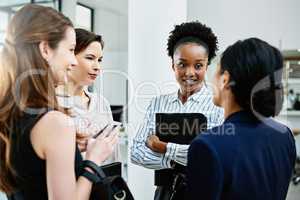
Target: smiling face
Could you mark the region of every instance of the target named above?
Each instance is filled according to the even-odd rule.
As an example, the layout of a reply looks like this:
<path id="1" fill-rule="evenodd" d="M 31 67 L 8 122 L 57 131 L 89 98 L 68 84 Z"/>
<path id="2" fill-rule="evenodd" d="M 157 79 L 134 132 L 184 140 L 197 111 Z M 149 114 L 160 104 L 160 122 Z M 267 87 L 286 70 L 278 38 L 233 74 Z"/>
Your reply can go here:
<path id="1" fill-rule="evenodd" d="M 44 56 L 47 60 L 50 67 L 53 72 L 56 84 L 65 84 L 67 75 L 67 71 L 71 69 L 72 66 L 76 66 L 77 65 L 77 61 L 74 54 L 74 50 L 76 43 L 76 38 L 74 30 L 72 27 L 68 27 L 66 30 L 64 39 L 59 42 L 57 48 L 53 49 L 52 49 L 47 46 L 46 55 Z"/>
<path id="2" fill-rule="evenodd" d="M 173 60 L 173 69 L 175 73 L 176 79 L 180 86 L 182 94 L 186 94 L 189 96 L 196 92 L 200 90 L 204 79 L 207 68 L 208 63 L 208 59 L 207 50 L 202 46 L 198 44 L 194 43 L 187 43 L 181 45 L 177 47 L 174 53 Z"/>
<path id="3" fill-rule="evenodd" d="M 69 76 L 72 81 L 76 84 L 82 86 L 92 85 L 95 81 L 100 72 L 100 64 L 102 61 L 103 53 L 101 44 L 97 41 L 95 41 L 90 43 L 87 47 L 76 55 L 76 58 L 78 62 L 78 66 L 71 71 L 70 70 Z"/>

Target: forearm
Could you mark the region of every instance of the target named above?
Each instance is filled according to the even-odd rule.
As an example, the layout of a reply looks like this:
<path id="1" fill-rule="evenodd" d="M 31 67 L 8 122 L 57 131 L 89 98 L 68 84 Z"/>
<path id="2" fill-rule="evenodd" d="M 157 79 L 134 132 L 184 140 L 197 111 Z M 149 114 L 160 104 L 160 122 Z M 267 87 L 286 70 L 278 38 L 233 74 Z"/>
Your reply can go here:
<path id="1" fill-rule="evenodd" d="M 164 154 L 158 153 L 153 151 L 146 146 L 145 142 L 134 140 L 131 149 L 131 162 L 138 165 L 151 169 L 161 169 L 168 168 L 168 166 L 164 164 L 163 160 L 164 156 Z"/>
<path id="2" fill-rule="evenodd" d="M 92 187 L 92 183 L 87 179 L 84 177 L 80 176 L 77 181 L 76 186 L 76 199 L 79 200 L 89 200 L 91 192 Z"/>

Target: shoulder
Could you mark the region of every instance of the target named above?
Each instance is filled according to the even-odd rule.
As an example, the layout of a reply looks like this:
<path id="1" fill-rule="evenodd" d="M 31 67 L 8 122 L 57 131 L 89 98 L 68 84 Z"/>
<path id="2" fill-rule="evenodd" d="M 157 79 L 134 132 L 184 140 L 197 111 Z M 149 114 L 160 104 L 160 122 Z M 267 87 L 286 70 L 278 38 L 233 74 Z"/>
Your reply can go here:
<path id="1" fill-rule="evenodd" d="M 295 139 L 293 133 L 293 131 L 286 125 L 282 123 L 276 119 L 272 118 L 267 118 L 267 119 L 263 121 L 264 122 L 260 124 L 265 128 L 261 129 L 265 134 L 271 133 L 276 135 L 280 138 L 282 138 L 282 140 L 281 140 L 283 143 L 283 138 L 290 142 L 295 143 Z"/>
<path id="2" fill-rule="evenodd" d="M 31 138 L 32 144 L 35 150 L 40 157 L 44 158 L 45 152 L 49 147 L 52 148 L 66 147 L 66 146 L 71 144 L 75 144 L 75 136 L 76 136 L 75 132 L 74 123 L 72 119 L 68 116 L 61 112 L 57 111 L 50 111 L 43 116 L 35 125 L 31 131 Z"/>
<path id="3" fill-rule="evenodd" d="M 74 124 L 70 117 L 63 113 L 59 111 L 50 111 L 44 115 L 39 121 L 36 125 L 39 126 L 47 125 L 47 126 L 55 129 L 67 127 L 72 127 Z"/>
<path id="4" fill-rule="evenodd" d="M 217 152 L 221 153 L 229 149 L 228 146 L 232 146 L 237 147 L 236 144 L 236 139 L 237 141 L 236 134 L 236 128 L 234 124 L 230 124 L 226 123 L 225 124 L 219 125 L 205 131 L 196 137 L 195 141 L 201 142 L 204 143 L 215 150 Z"/>

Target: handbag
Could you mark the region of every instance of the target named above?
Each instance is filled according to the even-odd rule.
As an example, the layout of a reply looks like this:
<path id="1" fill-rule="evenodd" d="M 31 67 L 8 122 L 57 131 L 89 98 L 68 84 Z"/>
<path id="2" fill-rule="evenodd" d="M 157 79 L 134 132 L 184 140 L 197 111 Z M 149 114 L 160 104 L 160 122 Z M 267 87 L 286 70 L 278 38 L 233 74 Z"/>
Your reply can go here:
<path id="1" fill-rule="evenodd" d="M 133 196 L 124 180 L 121 176 L 110 176 L 105 178 L 104 179 L 104 180 L 93 185 L 90 200 L 134 200 Z"/>
<path id="2" fill-rule="evenodd" d="M 103 175 L 105 175 L 101 177 L 101 180 L 93 184 L 90 199 L 91 200 L 134 200 L 133 196 L 128 187 L 127 184 L 121 176 L 121 164 L 120 162 L 117 162 L 106 165 L 100 167 L 103 171 Z"/>

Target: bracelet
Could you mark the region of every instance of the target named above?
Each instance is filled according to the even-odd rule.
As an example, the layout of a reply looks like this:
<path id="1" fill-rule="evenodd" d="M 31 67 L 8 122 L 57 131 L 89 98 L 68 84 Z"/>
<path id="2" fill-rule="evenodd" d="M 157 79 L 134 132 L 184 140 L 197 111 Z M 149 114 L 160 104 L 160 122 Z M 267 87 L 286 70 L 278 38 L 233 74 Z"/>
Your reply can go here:
<path id="1" fill-rule="evenodd" d="M 84 160 L 83 163 L 83 167 L 87 167 L 91 169 L 100 179 L 104 179 L 106 176 L 101 167 L 100 167 L 96 164 L 93 162 L 89 160 Z"/>
<path id="2" fill-rule="evenodd" d="M 83 173 L 80 175 L 86 178 L 91 182 L 93 183 L 97 183 L 102 180 L 96 175 L 86 170 L 85 169 L 84 173 Z"/>

